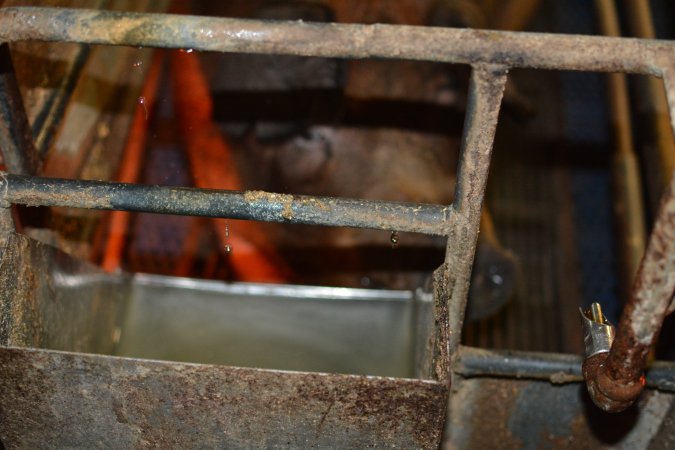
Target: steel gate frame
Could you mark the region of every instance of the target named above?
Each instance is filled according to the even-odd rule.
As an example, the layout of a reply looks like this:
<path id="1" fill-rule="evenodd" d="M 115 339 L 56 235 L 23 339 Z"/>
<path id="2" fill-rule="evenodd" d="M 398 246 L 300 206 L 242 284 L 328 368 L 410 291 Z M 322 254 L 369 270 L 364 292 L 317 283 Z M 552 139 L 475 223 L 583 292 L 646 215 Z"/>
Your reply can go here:
<path id="1" fill-rule="evenodd" d="M 13 237 L 12 204 L 145 212 L 405 231 L 448 237 L 445 262 L 434 274 L 435 336 L 427 368 L 433 379 L 423 387 L 401 380 L 382 381 L 378 395 L 395 387 L 404 393 L 381 397 L 388 408 L 398 400 L 397 418 L 421 408 L 427 412 L 422 430 L 411 442 L 424 447 L 436 447 L 440 440 L 439 416 L 445 408 L 432 405 L 434 399 L 445 396 L 455 372 L 469 376 L 492 375 L 541 379 L 579 381 L 580 359 L 541 355 L 534 358 L 513 358 L 506 364 L 502 353 L 460 347 L 461 332 L 493 142 L 508 71 L 512 68 L 522 68 L 632 73 L 660 77 L 664 80 L 671 120 L 675 133 L 675 43 L 667 41 L 391 25 L 324 24 L 297 22 L 268 22 L 253 20 L 53 8 L 0 8 L 0 43 L 28 40 L 216 51 L 341 58 L 384 58 L 467 64 L 472 68 L 454 202 L 450 206 L 289 195 L 257 191 L 235 192 L 77 180 L 50 179 L 35 176 L 38 160 L 16 84 L 6 75 L 0 85 L 0 143 L 8 173 L 0 173 L 0 246 Z M 83 365 L 128 377 L 142 369 L 160 377 L 160 365 L 126 362 L 122 358 L 81 356 L 28 348 L 12 348 L 0 329 L 0 358 L 5 375 L 41 374 L 52 381 Z M 656 278 L 668 278 L 673 262 L 652 267 L 639 287 L 643 293 L 661 288 Z M 344 412 L 347 422 L 357 423 L 366 411 L 384 414 L 383 406 L 370 403 L 359 410 L 353 398 Z M 343 383 L 356 391 L 370 389 L 368 383 L 381 383 L 370 378 L 338 376 L 327 383 L 337 386 Z M 665 367 L 660 379 L 658 370 L 648 377 L 648 384 L 672 391 Z M 264 372 L 245 369 L 224 369 L 236 372 L 232 377 L 265 377 Z M 200 367 L 172 364 L 172 368 L 199 379 Z M 326 395 L 317 374 L 304 374 L 306 383 Z M 398 432 L 378 437 L 401 445 Z M 675 209 L 675 197 L 668 198 L 664 209 Z M 179 377 L 169 381 L 173 389 L 180 390 Z M 287 394 L 288 387 L 269 382 Z M 137 386 L 130 391 L 141 395 Z"/>

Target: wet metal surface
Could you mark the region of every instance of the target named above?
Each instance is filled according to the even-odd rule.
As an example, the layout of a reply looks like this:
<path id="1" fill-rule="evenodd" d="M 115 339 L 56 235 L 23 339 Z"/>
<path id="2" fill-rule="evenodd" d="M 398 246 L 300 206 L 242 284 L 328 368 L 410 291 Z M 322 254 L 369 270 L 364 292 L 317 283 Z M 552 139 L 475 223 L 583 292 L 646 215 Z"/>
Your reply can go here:
<path id="1" fill-rule="evenodd" d="M 274 371 L 150 361 L 29 349 L 0 348 L 0 437 L 6 448 L 136 448 L 140 447 L 183 448 L 202 447 L 223 448 L 437 448 L 444 419 L 446 384 L 431 381 Z"/>
<path id="2" fill-rule="evenodd" d="M 94 181 L 54 179 L 0 173 L 0 201 L 35 206 L 39 205 L 112 210 L 139 211 L 158 213 L 266 221 L 337 226 L 345 226 L 415 232 L 443 235 L 450 210 L 448 206 L 303 196 L 254 191 L 238 192 L 164 186 L 150 186 Z"/>
<path id="3" fill-rule="evenodd" d="M 513 67 L 630 72 L 660 75 L 663 62 L 672 58 L 675 45 L 670 42 L 569 35 L 560 35 L 392 25 L 325 24 L 304 22 L 268 22 L 251 20 L 156 14 L 123 13 L 107 11 L 83 10 L 26 7 L 22 8 L 5 8 L 0 13 L 0 41 L 37 40 L 154 47 L 180 48 L 210 51 L 360 58 L 375 57 L 475 64 L 499 62 Z"/>

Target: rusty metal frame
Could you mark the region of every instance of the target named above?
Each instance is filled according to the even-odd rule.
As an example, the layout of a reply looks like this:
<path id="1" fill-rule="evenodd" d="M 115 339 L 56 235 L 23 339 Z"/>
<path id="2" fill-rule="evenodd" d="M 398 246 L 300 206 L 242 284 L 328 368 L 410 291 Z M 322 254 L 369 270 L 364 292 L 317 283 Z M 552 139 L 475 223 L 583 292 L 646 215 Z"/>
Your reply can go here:
<path id="1" fill-rule="evenodd" d="M 20 177 L 21 173 L 31 172 L 26 164 L 12 164 L 0 182 L 0 204 L 17 203 L 136 210 L 182 214 L 206 214 L 215 204 L 210 201 L 233 201 L 218 212 L 217 216 L 328 225 L 352 226 L 440 234 L 448 237 L 446 262 L 435 274 L 436 333 L 432 347 L 436 348 L 429 362 L 439 383 L 447 383 L 451 379 L 453 363 L 457 359 L 471 267 L 475 251 L 480 215 L 495 131 L 507 73 L 510 68 L 526 68 L 634 73 L 664 78 L 672 124 L 675 131 L 675 42 L 648 40 L 389 25 L 320 24 L 297 22 L 270 22 L 236 19 L 47 8 L 8 8 L 0 10 L 0 42 L 35 40 L 98 44 L 190 49 L 204 51 L 236 52 L 350 58 L 388 58 L 468 64 L 472 67 L 469 101 L 463 137 L 455 201 L 451 206 L 408 205 L 352 200 L 335 203 L 333 199 L 287 197 L 271 193 L 212 193 L 191 189 L 181 190 L 181 195 L 207 203 L 200 212 L 178 202 L 172 208 L 152 207 L 153 202 L 168 199 L 174 192 L 169 188 L 142 189 L 119 184 Z M 2 150 L 7 161 L 32 160 L 34 150 L 17 139 L 10 131 L 26 118 L 0 114 L 0 132 L 4 136 Z M 110 202 L 106 199 L 121 192 L 139 199 L 139 204 Z M 640 320 L 637 335 L 654 335 L 655 323 Z M 635 283 L 638 293 L 654 288 L 655 279 Z M 20 109 L 10 107 L 6 96 L 0 109 L 20 114 Z M 395 217 L 402 212 L 405 217 L 404 223 Z M 363 219 L 365 210 L 369 210 L 371 218 Z M 436 437 L 424 443 L 433 447 Z M 637 293 L 634 297 L 654 301 Z M 51 190 L 55 185 L 64 191 Z"/>
<path id="2" fill-rule="evenodd" d="M 242 192 L 161 186 L 150 186 L 86 180 L 74 180 L 34 177 L 10 174 L 0 172 L 0 189 L 4 190 L 4 201 L 11 203 L 33 205 L 110 210 L 139 211 L 156 213 L 250 220 L 334 226 L 341 226 L 415 232 L 436 235 L 445 235 L 450 208 L 442 205 L 418 204 L 282 194 L 259 191 Z"/>

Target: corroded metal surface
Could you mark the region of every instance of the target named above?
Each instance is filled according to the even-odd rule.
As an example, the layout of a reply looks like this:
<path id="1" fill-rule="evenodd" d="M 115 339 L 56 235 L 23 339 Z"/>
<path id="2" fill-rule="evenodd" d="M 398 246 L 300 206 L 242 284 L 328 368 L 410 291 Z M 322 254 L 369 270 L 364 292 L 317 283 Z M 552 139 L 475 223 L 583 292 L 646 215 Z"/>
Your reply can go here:
<path id="1" fill-rule="evenodd" d="M 373 57 L 392 58 L 473 64 L 488 63 L 502 63 L 513 67 L 630 72 L 660 75 L 663 62 L 671 58 L 675 44 L 663 41 L 643 41 L 635 39 L 616 39 L 586 36 L 499 32 L 495 31 L 390 25 L 323 24 L 300 22 L 268 22 L 251 20 L 156 14 L 140 14 L 103 11 L 42 8 L 4 8 L 0 14 L 0 41 L 37 40 L 154 47 L 183 48 L 208 51 L 283 54 L 294 55 L 360 58 Z"/>
<path id="2" fill-rule="evenodd" d="M 453 406 L 443 448 L 452 449 L 540 449 L 544 448 L 597 449 L 640 449 L 666 442 L 669 434 L 669 414 L 675 402 L 674 394 L 650 391 L 640 398 L 638 406 L 622 413 L 612 415 L 603 413 L 593 406 L 582 384 L 552 385 L 545 381 L 516 380 L 505 378 L 474 378 L 457 380 L 453 387 L 454 391 L 451 401 Z"/>
<path id="3" fill-rule="evenodd" d="M 496 378 L 510 378 L 548 381 L 553 384 L 580 383 L 584 381 L 581 368 L 583 359 L 580 355 L 570 354 L 532 352 L 501 350 L 492 350 L 460 346 L 459 351 L 459 357 L 453 369 L 455 373 L 460 375 L 464 378 L 485 377 Z M 668 361 L 655 361 L 650 364 L 646 377 L 646 386 L 666 392 L 675 392 L 675 363 Z"/>
<path id="4" fill-rule="evenodd" d="M 445 415 L 443 399 L 448 391 L 445 384 L 431 381 L 274 371 L 129 359 L 28 349 L 1 348 L 0 355 L 0 436 L 6 448 L 136 448 L 140 447 L 171 448 L 386 448 L 437 448 Z"/>
<path id="5" fill-rule="evenodd" d="M 632 289 L 631 296 L 625 307 L 619 324 L 616 338 L 609 353 L 597 355 L 585 361 L 583 370 L 589 392 L 595 403 L 601 408 L 610 412 L 621 411 L 629 407 L 639 395 L 645 384 L 644 370 L 650 350 L 667 314 L 672 311 L 675 287 L 675 242 L 675 173 L 673 173 L 662 197 L 660 208 L 651 233 L 648 244 Z M 675 65 L 672 57 L 664 61 L 664 66 L 662 71 L 673 131 L 675 135 Z"/>
<path id="6" fill-rule="evenodd" d="M 2 255 L 2 253 L 7 241 L 7 239 L 11 232 L 15 231 L 15 226 L 11 208 L 0 206 L 0 258 Z"/>
<path id="7" fill-rule="evenodd" d="M 675 129 L 674 42 L 406 26 L 325 24 L 294 22 L 269 22 L 220 18 L 40 8 L 9 8 L 0 10 L 0 42 L 34 40 L 191 49 L 197 50 L 356 58 L 376 57 L 472 64 L 473 71 L 455 204 L 451 207 L 290 196 L 262 192 L 230 193 L 6 176 L 4 202 L 109 209 L 121 209 L 332 225 L 356 226 L 449 235 L 445 265 L 436 272 L 434 282 L 435 335 L 429 340 L 424 365 L 445 381 L 450 373 L 449 358 L 457 356 L 465 305 L 493 139 L 508 67 L 642 73 L 664 77 Z M 436 447 L 444 417 L 445 382 L 278 372 L 143 361 L 25 349 L 0 348 L 0 435 L 7 446 L 92 446 L 92 434 L 100 446 L 111 444 L 131 446 L 186 446 L 207 441 L 216 446 L 362 447 L 367 446 Z M 529 436 L 543 436 L 545 445 L 569 445 L 579 435 L 578 445 L 598 445 L 591 428 L 578 413 L 578 394 L 570 384 L 552 389 L 548 383 L 477 380 L 460 381 L 452 398 L 450 436 L 459 447 L 521 447 Z M 673 201 L 666 201 L 670 228 L 657 228 L 652 238 L 653 261 L 648 255 L 640 271 L 646 275 L 636 285 L 636 297 L 657 287 L 668 294 L 668 299 L 646 308 L 626 308 L 627 326 L 635 326 L 610 357 L 618 362 L 613 379 L 623 378 L 634 384 L 654 335 L 673 296 Z M 641 400 L 646 409 L 655 397 L 658 411 L 667 411 L 672 397 L 654 394 Z M 24 276 L 30 284 L 7 278 L 4 283 L 32 291 L 44 281 Z M 21 345 L 44 345 L 29 331 Z M 38 331 L 44 324 L 32 319 L 33 328 Z M 19 272 L 3 270 L 6 278 Z"/>
<path id="8" fill-rule="evenodd" d="M 110 276 L 91 266 L 66 255 L 51 247 L 40 243 L 22 235 L 11 233 L 0 262 L 0 345 L 38 347 L 62 350 L 110 353 L 114 350 L 116 329 L 120 324 L 127 284 L 123 276 Z"/>
<path id="9" fill-rule="evenodd" d="M 584 365 L 584 375 L 587 381 L 589 391 L 595 403 L 606 411 L 620 411 L 630 406 L 640 393 L 645 383 L 643 371 L 647 362 L 647 357 L 657 336 L 672 300 L 675 289 L 675 212 L 675 176 L 673 176 L 669 186 L 663 197 L 660 210 L 655 222 L 629 301 L 624 307 L 617 333 L 609 353 L 598 354 L 586 361 Z"/>
<path id="10" fill-rule="evenodd" d="M 39 205 L 112 210 L 141 211 L 159 213 L 321 225 L 344 226 L 415 232 L 444 235 L 450 207 L 438 205 L 302 196 L 255 191 L 238 192 L 164 186 L 149 186 L 107 182 L 28 177 L 0 172 L 0 201 L 35 206 Z"/>
<path id="11" fill-rule="evenodd" d="M 493 143 L 503 93 L 506 81 L 506 69 L 501 66 L 475 66 L 472 73 L 465 126 L 458 170 L 458 176 L 453 207 L 453 220 L 450 224 L 449 236 L 446 253 L 447 280 L 443 283 L 447 285 L 449 324 L 449 350 L 451 358 L 459 345 L 469 286 L 471 269 L 473 262 L 477 240 L 482 204 L 484 195 Z"/>

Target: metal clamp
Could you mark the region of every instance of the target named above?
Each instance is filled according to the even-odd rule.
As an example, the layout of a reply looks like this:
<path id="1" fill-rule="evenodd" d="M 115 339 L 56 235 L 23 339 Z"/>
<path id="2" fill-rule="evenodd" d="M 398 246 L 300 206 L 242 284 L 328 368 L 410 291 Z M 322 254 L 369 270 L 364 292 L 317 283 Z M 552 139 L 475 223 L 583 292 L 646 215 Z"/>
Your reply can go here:
<path id="1" fill-rule="evenodd" d="M 585 357 L 588 358 L 597 354 L 610 351 L 615 334 L 615 328 L 606 318 L 603 314 L 599 303 L 592 303 L 591 307 L 585 311 L 581 308 L 579 309 L 581 314 L 585 352 Z"/>

